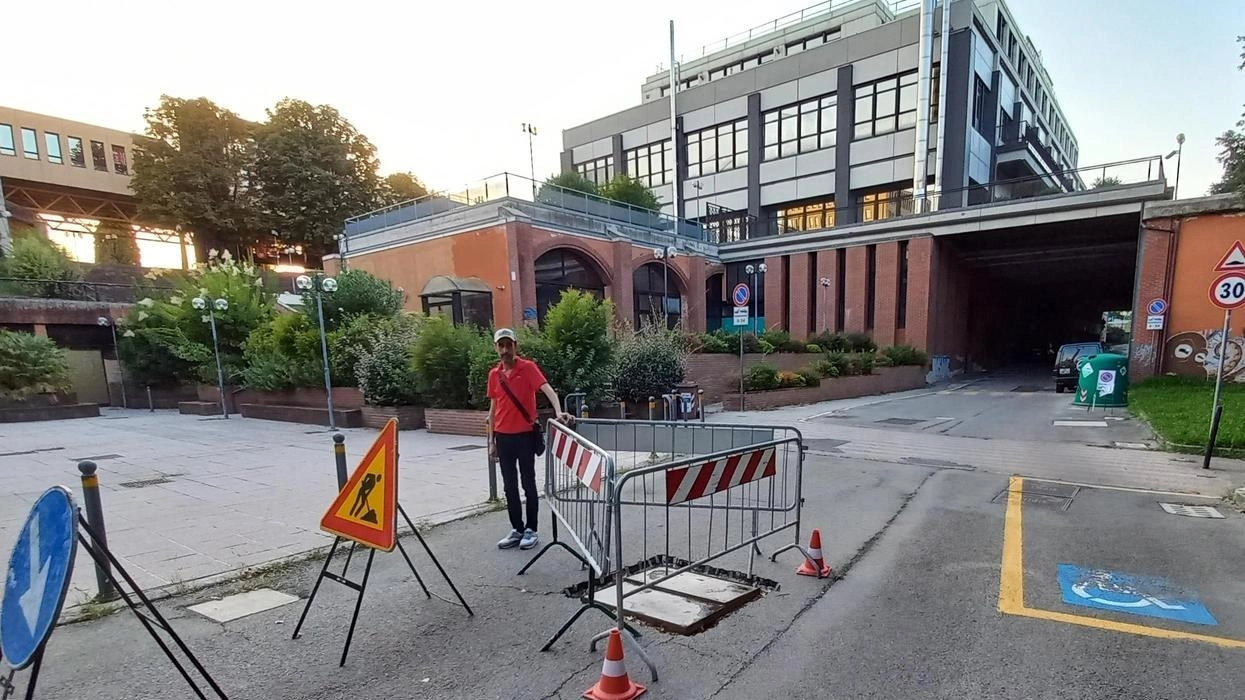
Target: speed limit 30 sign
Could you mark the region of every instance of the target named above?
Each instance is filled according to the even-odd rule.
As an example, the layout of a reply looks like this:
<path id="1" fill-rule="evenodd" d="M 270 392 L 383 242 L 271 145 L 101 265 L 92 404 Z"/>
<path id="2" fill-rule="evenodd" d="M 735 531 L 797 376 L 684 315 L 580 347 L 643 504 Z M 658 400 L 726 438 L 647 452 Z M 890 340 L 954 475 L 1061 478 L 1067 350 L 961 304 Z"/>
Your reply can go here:
<path id="1" fill-rule="evenodd" d="M 1245 304 L 1245 272 L 1228 272 L 1218 277 L 1212 284 L 1209 290 L 1210 301 L 1218 307 L 1226 309 L 1233 309 Z"/>

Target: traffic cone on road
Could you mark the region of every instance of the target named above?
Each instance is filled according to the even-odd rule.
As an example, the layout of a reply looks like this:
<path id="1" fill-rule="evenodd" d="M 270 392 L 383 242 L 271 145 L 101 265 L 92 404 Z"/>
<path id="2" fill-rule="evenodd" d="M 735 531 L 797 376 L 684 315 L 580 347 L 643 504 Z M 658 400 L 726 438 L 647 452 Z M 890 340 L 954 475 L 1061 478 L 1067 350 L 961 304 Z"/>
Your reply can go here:
<path id="1" fill-rule="evenodd" d="M 796 574 L 821 578 L 830 576 L 831 570 L 829 566 L 825 564 L 822 553 L 820 533 L 819 529 L 813 529 L 808 550 L 808 556 L 797 570 Z M 809 562 L 810 557 L 814 563 Z"/>
<path id="2" fill-rule="evenodd" d="M 600 680 L 584 693 L 584 697 L 593 700 L 630 700 L 643 694 L 646 690 L 645 686 L 637 684 L 630 680 L 623 661 L 623 645 L 619 631 L 616 627 L 610 631 Z"/>

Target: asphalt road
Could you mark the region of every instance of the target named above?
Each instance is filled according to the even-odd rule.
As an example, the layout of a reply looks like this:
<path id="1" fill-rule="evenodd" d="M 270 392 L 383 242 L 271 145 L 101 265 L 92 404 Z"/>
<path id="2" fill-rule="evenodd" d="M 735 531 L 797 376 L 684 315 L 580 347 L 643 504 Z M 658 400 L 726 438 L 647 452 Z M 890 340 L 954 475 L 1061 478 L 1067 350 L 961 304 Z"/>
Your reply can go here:
<path id="1" fill-rule="evenodd" d="M 913 398 L 875 403 L 825 414 L 819 420 L 858 426 L 915 431 L 941 435 L 1111 446 L 1117 443 L 1144 443 L 1152 437 L 1147 427 L 1133 419 L 1126 409 L 1097 409 L 1092 412 L 1073 406 L 1071 393 L 1055 394 L 1048 372 L 1008 372 L 944 386 Z M 1083 425 L 1056 425 L 1056 421 Z"/>
<path id="2" fill-rule="evenodd" d="M 1157 505 L 1160 494 L 1081 488 L 1068 501 L 1034 494 L 1050 487 L 1036 481 L 1016 486 L 1032 495 L 1010 499 L 1008 476 L 811 456 L 805 472 L 806 524 L 821 527 L 827 560 L 845 578 L 833 583 L 794 576 L 796 555 L 756 562 L 756 572 L 781 586 L 696 637 L 676 637 L 646 628 L 642 643 L 663 674 L 646 698 L 1230 698 L 1245 682 L 1244 650 L 1230 640 L 1245 639 L 1245 595 L 1235 573 L 1245 518 L 1225 507 L 1225 519 L 1204 520 L 1166 514 Z M 185 610 L 185 606 L 229 591 L 221 588 L 166 601 L 160 605 L 232 698 L 576 698 L 598 679 L 601 656 L 586 652 L 587 640 L 608 622 L 590 613 L 548 654 L 536 649 L 577 606 L 561 592 L 581 578 L 569 555 L 554 550 L 523 578 L 513 575 L 526 556 L 493 548 L 506 525 L 502 512 L 437 527 L 428 538 L 477 612 L 474 618 L 442 600 L 425 600 L 397 554 L 378 555 L 349 661 L 343 669 L 336 665 L 353 601 L 349 591 L 328 582 L 299 641 L 289 639 L 300 603 L 220 625 Z M 52 637 L 38 698 L 189 698 L 193 696 L 131 616 L 119 614 L 62 628 Z M 1171 606 L 1196 595 L 1218 624 L 1200 625 L 1066 604 L 1058 580 L 1058 565 L 1064 564 L 1168 579 L 1145 590 Z M 270 576 L 264 583 L 301 596 L 308 594 L 320 562 L 308 562 Z M 634 654 L 626 662 L 634 679 L 648 683 L 648 674 Z M 735 570 L 747 565 L 741 552 L 721 564 Z M 628 537 L 638 537 L 639 522 L 628 523 Z M 1191 634 L 1210 635 L 1220 642 L 1187 638 Z M 432 568 L 421 562 L 421 574 L 436 578 Z M 1117 600 L 1136 605 L 1142 594 Z"/>

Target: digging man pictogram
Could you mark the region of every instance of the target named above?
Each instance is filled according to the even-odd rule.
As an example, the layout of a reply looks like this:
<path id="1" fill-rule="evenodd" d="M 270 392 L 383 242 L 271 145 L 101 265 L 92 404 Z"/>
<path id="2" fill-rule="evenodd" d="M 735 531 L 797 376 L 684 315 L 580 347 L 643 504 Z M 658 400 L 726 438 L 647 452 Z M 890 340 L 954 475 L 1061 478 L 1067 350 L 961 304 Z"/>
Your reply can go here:
<path id="1" fill-rule="evenodd" d="M 365 475 L 360 484 L 355 501 L 349 515 L 366 522 L 377 523 L 378 519 L 375 509 L 371 508 L 368 502 L 370 494 L 383 477 L 379 475 L 370 473 Z"/>

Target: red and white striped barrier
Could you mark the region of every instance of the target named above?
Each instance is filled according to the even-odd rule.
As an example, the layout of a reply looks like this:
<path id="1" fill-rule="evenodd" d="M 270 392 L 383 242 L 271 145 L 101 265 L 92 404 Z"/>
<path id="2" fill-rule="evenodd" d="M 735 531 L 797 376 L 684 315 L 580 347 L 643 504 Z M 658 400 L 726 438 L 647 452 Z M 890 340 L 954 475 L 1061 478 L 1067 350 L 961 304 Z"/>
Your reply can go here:
<path id="1" fill-rule="evenodd" d="M 764 478 L 776 475 L 775 447 L 767 447 L 689 466 L 671 469 L 666 472 L 666 504 L 673 505 L 703 497 Z"/>
<path id="2" fill-rule="evenodd" d="M 600 494 L 605 461 L 601 455 L 582 444 L 560 424 L 550 421 L 553 427 L 552 452 L 554 461 L 575 474 L 576 478 L 595 493 Z"/>

